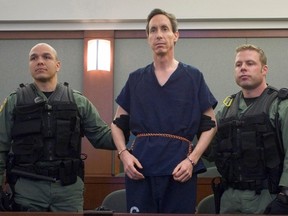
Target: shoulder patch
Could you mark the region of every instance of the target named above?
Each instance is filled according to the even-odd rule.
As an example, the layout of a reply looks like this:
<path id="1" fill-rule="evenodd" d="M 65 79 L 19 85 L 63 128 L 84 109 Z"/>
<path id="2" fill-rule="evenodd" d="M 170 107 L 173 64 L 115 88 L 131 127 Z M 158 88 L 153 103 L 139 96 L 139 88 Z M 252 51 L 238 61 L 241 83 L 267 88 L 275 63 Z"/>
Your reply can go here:
<path id="1" fill-rule="evenodd" d="M 7 98 L 6 97 L 0 107 L 0 113 L 1 113 L 7 102 Z"/>

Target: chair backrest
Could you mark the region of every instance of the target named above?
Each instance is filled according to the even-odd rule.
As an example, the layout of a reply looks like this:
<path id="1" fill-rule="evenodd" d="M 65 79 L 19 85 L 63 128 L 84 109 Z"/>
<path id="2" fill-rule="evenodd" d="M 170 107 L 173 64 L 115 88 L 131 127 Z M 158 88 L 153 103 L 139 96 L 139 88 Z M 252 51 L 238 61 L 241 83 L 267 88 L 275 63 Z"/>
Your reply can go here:
<path id="1" fill-rule="evenodd" d="M 126 190 L 124 189 L 121 189 L 114 191 L 107 195 L 103 200 L 101 206 L 105 208 L 113 211 L 119 213 L 127 213 L 126 198 Z"/>
<path id="2" fill-rule="evenodd" d="M 215 209 L 214 194 L 210 194 L 212 195 L 209 195 L 204 198 L 198 203 L 196 211 L 197 214 L 213 214 L 217 213 L 215 211 Z"/>

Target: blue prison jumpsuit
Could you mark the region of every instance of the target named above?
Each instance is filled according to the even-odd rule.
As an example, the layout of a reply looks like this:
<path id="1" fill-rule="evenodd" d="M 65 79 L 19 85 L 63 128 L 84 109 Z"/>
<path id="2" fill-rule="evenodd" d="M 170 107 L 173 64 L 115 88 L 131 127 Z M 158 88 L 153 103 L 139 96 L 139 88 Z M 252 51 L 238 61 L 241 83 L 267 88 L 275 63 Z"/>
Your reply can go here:
<path id="1" fill-rule="evenodd" d="M 116 100 L 119 105 L 130 114 L 130 127 L 131 131 L 135 136 L 145 133 L 154 133 L 168 134 L 180 136 L 192 141 L 198 130 L 201 114 L 211 107 L 215 107 L 217 102 L 205 82 L 203 75 L 198 69 L 180 62 L 177 68 L 167 81 L 163 86 L 159 85 L 158 81 L 154 72 L 154 68 L 153 63 L 130 74 L 128 80 Z M 183 160 L 188 156 L 189 143 L 178 139 L 159 136 L 147 136 L 136 138 L 132 146 L 133 155 L 139 160 L 143 167 L 140 171 L 146 179 L 135 181 L 126 177 L 127 203 L 128 212 L 185 213 L 195 213 L 197 176 L 195 174 L 189 181 L 182 183 L 173 180 L 172 171 Z M 200 160 L 194 168 L 194 174 L 205 170 L 204 164 Z"/>

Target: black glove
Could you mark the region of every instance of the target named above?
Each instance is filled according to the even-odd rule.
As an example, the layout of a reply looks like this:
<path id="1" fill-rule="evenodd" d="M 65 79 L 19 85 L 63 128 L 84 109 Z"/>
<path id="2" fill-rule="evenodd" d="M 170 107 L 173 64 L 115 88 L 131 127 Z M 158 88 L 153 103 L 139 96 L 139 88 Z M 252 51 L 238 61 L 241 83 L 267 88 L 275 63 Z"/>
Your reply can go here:
<path id="1" fill-rule="evenodd" d="M 130 116 L 128 115 L 120 115 L 120 117 L 116 118 L 113 122 L 116 126 L 122 130 L 124 135 L 126 144 L 129 142 L 130 132 L 130 125 L 129 127 Z"/>
<path id="2" fill-rule="evenodd" d="M 211 117 L 206 115 L 202 115 L 201 117 L 201 121 L 199 127 L 198 132 L 202 132 L 207 131 L 216 126 L 216 125 L 215 121 L 211 119 Z"/>
<path id="3" fill-rule="evenodd" d="M 288 196 L 282 193 L 279 193 L 275 199 L 267 206 L 264 212 L 264 214 L 273 215 L 287 215 L 288 213 Z"/>
<path id="4" fill-rule="evenodd" d="M 202 132 L 207 131 L 216 126 L 216 125 L 215 121 L 211 119 L 211 117 L 206 115 L 202 115 L 201 118 L 201 119 L 197 135 L 198 140 Z"/>
<path id="5" fill-rule="evenodd" d="M 5 193 L 1 187 L 0 190 L 0 212 L 2 211 L 6 212 L 4 211 L 12 211 L 12 207 L 11 206 L 12 202 L 11 198 L 11 194 L 10 194 L 6 192 Z"/>

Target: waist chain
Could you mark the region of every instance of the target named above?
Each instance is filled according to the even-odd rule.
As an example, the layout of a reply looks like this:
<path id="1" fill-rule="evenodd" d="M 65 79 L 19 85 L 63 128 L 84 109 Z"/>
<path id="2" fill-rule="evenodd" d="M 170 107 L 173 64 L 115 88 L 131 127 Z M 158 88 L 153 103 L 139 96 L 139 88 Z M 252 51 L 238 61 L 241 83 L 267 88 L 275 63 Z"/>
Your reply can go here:
<path id="1" fill-rule="evenodd" d="M 192 143 L 191 141 L 183 137 L 175 135 L 162 133 L 141 133 L 136 136 L 136 138 L 143 137 L 162 137 L 174 139 L 180 140 L 186 142 L 188 145 L 188 152 L 187 156 L 188 155 L 192 152 L 193 148 Z M 135 145 L 135 140 L 137 139 L 135 139 L 132 144 L 131 147 L 131 149 L 132 151 Z"/>

